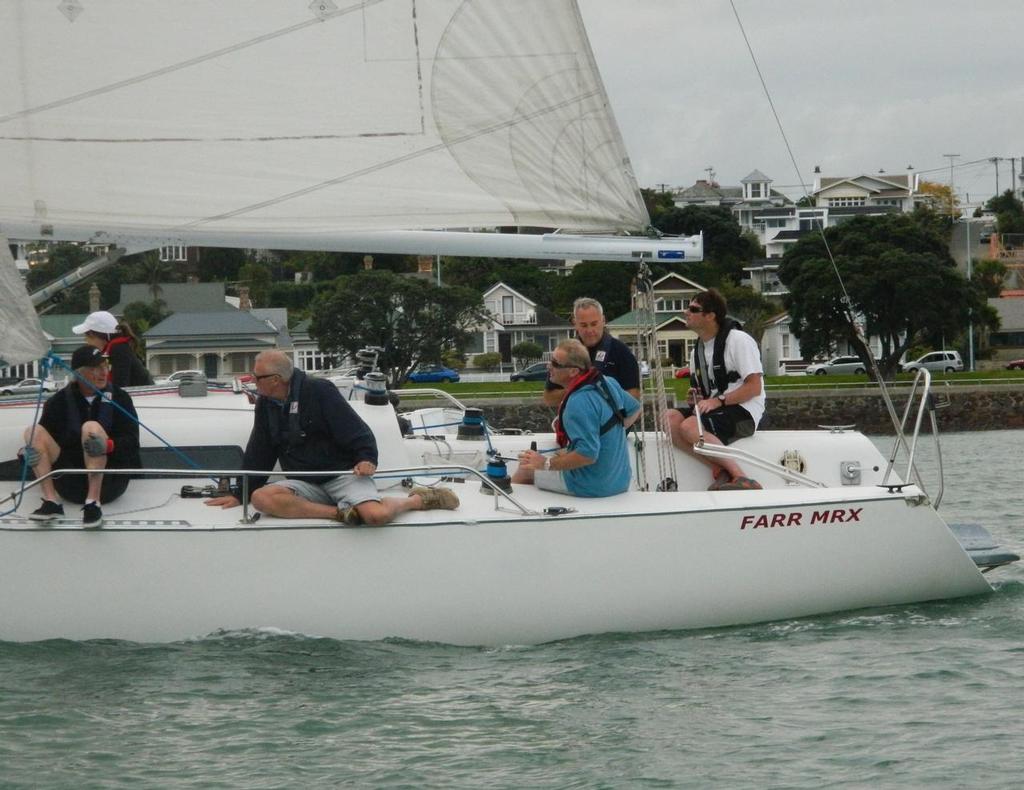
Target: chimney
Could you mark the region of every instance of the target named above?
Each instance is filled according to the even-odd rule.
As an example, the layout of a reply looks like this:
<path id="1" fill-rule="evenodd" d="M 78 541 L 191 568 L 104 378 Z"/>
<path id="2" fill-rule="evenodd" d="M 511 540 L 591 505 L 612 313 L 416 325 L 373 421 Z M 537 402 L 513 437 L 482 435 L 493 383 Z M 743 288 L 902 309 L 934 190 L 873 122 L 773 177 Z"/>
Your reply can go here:
<path id="1" fill-rule="evenodd" d="M 239 309 L 245 311 L 251 311 L 252 305 L 250 298 L 250 288 L 242 286 L 238 288 L 239 300 Z"/>
<path id="2" fill-rule="evenodd" d="M 432 275 L 433 269 L 434 257 L 429 255 L 419 255 L 417 258 L 417 271 L 419 274 L 428 276 Z"/>
<path id="3" fill-rule="evenodd" d="M 97 284 L 93 282 L 89 289 L 88 295 L 89 297 L 89 313 L 100 311 L 100 296 L 101 298 L 100 290 Z"/>
<path id="4" fill-rule="evenodd" d="M 374 260 L 372 255 L 364 255 L 363 260 L 363 266 L 364 270 L 369 271 L 373 269 Z"/>

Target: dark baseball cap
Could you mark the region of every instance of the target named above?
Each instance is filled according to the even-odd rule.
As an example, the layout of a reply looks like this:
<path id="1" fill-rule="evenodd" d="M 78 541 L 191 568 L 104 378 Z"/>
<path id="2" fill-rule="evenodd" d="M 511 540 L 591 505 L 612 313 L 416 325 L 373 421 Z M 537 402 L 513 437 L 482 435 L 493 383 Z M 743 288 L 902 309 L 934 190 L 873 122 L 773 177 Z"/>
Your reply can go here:
<path id="1" fill-rule="evenodd" d="M 71 368 L 76 370 L 83 367 L 95 367 L 100 365 L 107 361 L 107 357 L 103 355 L 100 349 L 90 345 L 82 345 L 73 352 L 71 359 Z"/>

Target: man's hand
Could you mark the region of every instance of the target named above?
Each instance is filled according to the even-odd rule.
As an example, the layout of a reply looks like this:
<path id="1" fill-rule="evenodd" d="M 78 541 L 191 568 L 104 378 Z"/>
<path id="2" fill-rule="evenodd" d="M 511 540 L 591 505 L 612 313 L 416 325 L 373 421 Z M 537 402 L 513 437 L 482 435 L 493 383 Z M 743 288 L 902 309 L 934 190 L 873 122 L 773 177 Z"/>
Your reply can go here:
<path id="1" fill-rule="evenodd" d="M 84 452 L 91 457 L 99 457 L 107 455 L 108 449 L 108 440 L 97 435 L 90 433 L 82 444 Z"/>
<path id="2" fill-rule="evenodd" d="M 706 414 L 711 411 L 721 408 L 723 404 L 721 400 L 717 397 L 711 397 L 698 401 L 695 407 L 702 415 Z"/>
<path id="3" fill-rule="evenodd" d="M 372 476 L 376 470 L 376 465 L 372 462 L 363 460 L 354 466 L 353 471 L 357 476 Z"/>
<path id="4" fill-rule="evenodd" d="M 545 466 L 545 457 L 540 453 L 534 450 L 525 450 L 519 454 L 518 458 L 519 466 L 525 469 L 543 470 Z"/>
<path id="5" fill-rule="evenodd" d="M 227 509 L 239 506 L 241 504 L 239 499 L 232 495 L 226 495 L 209 499 L 204 501 L 207 506 L 220 507 L 223 509 Z"/>
<path id="6" fill-rule="evenodd" d="M 22 448 L 19 454 L 22 456 L 29 467 L 34 467 L 38 465 L 41 460 L 41 453 L 33 446 L 29 445 Z"/>

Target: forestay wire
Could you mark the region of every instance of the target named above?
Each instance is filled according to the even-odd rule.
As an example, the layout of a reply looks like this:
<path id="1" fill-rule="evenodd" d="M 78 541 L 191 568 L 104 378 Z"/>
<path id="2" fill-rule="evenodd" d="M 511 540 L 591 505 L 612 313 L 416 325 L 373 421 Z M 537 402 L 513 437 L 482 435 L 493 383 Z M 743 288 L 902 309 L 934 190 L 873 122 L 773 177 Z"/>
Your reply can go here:
<path id="1" fill-rule="evenodd" d="M 842 294 L 841 300 L 846 317 L 856 336 L 869 351 L 867 363 L 871 369 L 900 442 L 904 441 L 901 428 L 901 423 L 874 356 L 870 351 L 870 346 L 853 313 L 852 301 L 849 295 L 820 220 L 815 215 L 812 219 L 813 226 L 820 236 Z M 734 0 L 729 1 L 742 36 L 788 154 L 803 195 L 810 205 L 810 195 L 803 181 L 800 170 L 780 117 L 737 9 Z"/>
<path id="2" fill-rule="evenodd" d="M 665 430 L 665 415 L 668 411 L 667 398 L 661 361 L 661 354 L 657 339 L 657 324 L 652 274 L 646 262 L 641 259 L 636 279 L 636 343 L 638 359 L 647 359 L 654 388 L 654 399 L 652 403 L 653 432 L 658 470 L 657 490 L 675 490 L 677 478 L 674 452 L 671 440 Z M 647 435 L 646 412 L 642 407 L 639 433 L 635 435 L 638 485 L 643 490 L 650 490 L 643 437 Z M 641 405 L 643 408 L 644 381 L 641 374 Z"/>

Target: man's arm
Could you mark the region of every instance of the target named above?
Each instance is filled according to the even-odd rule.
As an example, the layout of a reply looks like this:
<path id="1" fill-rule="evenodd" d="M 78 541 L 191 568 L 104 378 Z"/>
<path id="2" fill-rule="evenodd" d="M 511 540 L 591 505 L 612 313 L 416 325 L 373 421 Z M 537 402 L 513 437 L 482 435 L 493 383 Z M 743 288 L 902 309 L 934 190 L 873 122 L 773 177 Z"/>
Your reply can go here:
<path id="1" fill-rule="evenodd" d="M 740 405 L 758 396 L 762 389 L 763 374 L 759 373 L 752 373 L 747 376 L 739 387 L 728 393 L 727 398 L 728 405 Z"/>

